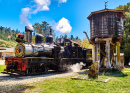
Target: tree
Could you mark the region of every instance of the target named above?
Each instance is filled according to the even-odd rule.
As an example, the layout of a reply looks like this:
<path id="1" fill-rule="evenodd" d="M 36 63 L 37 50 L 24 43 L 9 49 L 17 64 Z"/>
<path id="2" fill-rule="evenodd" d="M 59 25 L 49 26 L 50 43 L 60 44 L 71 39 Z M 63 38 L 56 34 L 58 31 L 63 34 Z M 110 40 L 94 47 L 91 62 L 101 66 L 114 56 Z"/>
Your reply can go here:
<path id="1" fill-rule="evenodd" d="M 125 64 L 126 65 L 128 65 L 128 63 L 130 60 L 130 3 L 125 4 L 127 5 L 121 6 L 121 5 L 116 8 L 116 9 L 120 9 L 124 10 L 125 14 L 127 15 L 124 19 L 124 37 L 122 41 L 121 48 L 123 50 L 120 50 L 124 52 Z"/>
<path id="2" fill-rule="evenodd" d="M 74 39 L 78 40 L 79 39 L 78 36 Z"/>
<path id="3" fill-rule="evenodd" d="M 84 40 L 83 38 L 82 45 L 83 48 L 92 49 L 92 46 L 89 42 L 87 38 L 85 38 Z"/>
<path id="4" fill-rule="evenodd" d="M 44 28 L 44 26 L 38 23 L 36 23 L 32 26 L 34 27 L 34 31 L 37 33 L 42 34 L 42 28 Z"/>
<path id="5" fill-rule="evenodd" d="M 70 38 L 71 38 L 72 41 L 74 39 L 72 34 Z"/>
<path id="6" fill-rule="evenodd" d="M 45 21 L 43 21 L 42 24 L 36 23 L 33 25 L 34 29 L 35 32 L 43 35 L 43 41 L 45 44 L 45 39 L 46 37 L 50 32 L 51 25 L 50 27 L 49 24 Z M 53 29 L 52 32 L 54 38 L 55 36 L 55 34 Z"/>
<path id="7" fill-rule="evenodd" d="M 64 38 L 67 38 L 67 35 L 65 33 Z"/>

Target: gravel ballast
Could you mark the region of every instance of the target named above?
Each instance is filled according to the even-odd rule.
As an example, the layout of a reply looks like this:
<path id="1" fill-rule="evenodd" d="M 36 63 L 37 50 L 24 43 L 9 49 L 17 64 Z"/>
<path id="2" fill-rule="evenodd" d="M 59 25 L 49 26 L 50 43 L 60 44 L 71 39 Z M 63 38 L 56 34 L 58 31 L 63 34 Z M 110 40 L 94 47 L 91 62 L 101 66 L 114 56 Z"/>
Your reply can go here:
<path id="1" fill-rule="evenodd" d="M 72 72 L 70 72 L 66 73 L 68 72 L 64 73 L 55 72 L 53 73 L 44 74 L 40 75 L 26 76 L 20 76 L 18 75 L 10 77 L 9 75 L 5 74 L 0 74 L 0 93 L 17 93 L 21 91 L 19 90 L 23 90 L 23 89 L 19 87 L 15 87 L 21 85 L 26 85 L 32 83 L 39 82 L 46 79 L 56 78 L 60 78 L 65 77 L 76 75 L 78 73 Z"/>

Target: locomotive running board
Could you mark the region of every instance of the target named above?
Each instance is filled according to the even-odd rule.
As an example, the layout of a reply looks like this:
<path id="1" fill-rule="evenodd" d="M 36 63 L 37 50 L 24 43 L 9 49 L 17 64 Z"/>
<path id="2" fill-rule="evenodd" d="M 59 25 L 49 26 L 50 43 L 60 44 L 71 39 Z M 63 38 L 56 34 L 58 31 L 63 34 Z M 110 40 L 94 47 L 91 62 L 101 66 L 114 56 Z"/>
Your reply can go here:
<path id="1" fill-rule="evenodd" d="M 20 71 L 13 71 L 4 69 L 4 71 L 5 71 L 7 72 L 2 72 L 0 73 L 6 74 L 10 74 L 10 75 L 14 73 L 17 73 L 21 75 L 25 75 L 25 73 Z"/>

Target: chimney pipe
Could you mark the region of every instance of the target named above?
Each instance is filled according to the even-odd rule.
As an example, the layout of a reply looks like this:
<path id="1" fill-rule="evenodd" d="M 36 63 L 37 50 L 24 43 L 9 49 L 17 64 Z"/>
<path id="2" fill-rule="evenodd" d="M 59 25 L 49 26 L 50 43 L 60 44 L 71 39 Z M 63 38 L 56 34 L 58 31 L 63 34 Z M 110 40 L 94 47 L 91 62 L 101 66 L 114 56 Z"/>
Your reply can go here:
<path id="1" fill-rule="evenodd" d="M 26 41 L 29 43 L 33 42 L 32 41 L 32 36 L 33 28 L 29 26 L 25 26 L 26 37 Z"/>

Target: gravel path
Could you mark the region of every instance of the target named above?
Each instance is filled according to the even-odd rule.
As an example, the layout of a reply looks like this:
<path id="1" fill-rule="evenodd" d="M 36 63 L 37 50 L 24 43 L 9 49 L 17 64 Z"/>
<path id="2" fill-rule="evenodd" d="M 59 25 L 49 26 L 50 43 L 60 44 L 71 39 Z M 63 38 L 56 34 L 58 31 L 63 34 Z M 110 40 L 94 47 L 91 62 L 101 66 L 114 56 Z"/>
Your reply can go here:
<path id="1" fill-rule="evenodd" d="M 18 88 L 15 87 L 19 85 L 24 85 L 36 82 L 39 82 L 45 79 L 48 79 L 60 77 L 64 77 L 76 75 L 78 73 L 72 72 L 70 72 L 66 73 L 68 72 L 64 73 L 55 72 L 53 73 L 44 74 L 40 75 L 28 76 L 19 76 L 19 75 L 11 77 L 8 75 L 4 74 L 0 74 L 0 93 L 20 93 L 20 90 L 24 90 L 19 87 L 20 88 L 16 87 Z"/>

